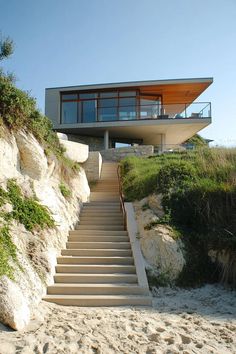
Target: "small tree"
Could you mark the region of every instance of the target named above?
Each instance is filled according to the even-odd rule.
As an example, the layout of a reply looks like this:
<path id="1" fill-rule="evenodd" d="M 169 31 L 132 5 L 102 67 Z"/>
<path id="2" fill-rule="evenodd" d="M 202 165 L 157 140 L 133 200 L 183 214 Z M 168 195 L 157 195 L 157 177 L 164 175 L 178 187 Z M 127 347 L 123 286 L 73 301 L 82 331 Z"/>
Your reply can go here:
<path id="1" fill-rule="evenodd" d="M 14 44 L 12 40 L 8 37 L 4 38 L 1 38 L 0 41 L 0 61 L 7 58 L 13 54 L 14 48 Z"/>

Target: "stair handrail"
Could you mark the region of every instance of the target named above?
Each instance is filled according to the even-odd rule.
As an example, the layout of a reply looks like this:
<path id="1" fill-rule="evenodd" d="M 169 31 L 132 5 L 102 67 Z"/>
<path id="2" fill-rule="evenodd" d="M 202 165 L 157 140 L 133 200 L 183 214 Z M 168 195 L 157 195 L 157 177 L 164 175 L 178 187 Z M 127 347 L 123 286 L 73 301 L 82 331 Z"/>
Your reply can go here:
<path id="1" fill-rule="evenodd" d="M 125 230 L 127 230 L 127 216 L 124 203 L 124 197 L 122 185 L 121 174 L 121 166 L 122 165 L 118 164 L 117 171 L 118 178 L 119 190 L 120 208 L 121 211 L 123 215 L 123 219 L 124 225 Z"/>

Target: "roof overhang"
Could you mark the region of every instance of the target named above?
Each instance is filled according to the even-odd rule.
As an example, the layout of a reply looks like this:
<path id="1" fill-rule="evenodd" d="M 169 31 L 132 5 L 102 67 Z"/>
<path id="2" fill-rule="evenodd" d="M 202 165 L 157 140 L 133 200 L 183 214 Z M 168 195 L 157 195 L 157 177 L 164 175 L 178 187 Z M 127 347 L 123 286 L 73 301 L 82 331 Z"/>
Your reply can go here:
<path id="1" fill-rule="evenodd" d="M 139 81 L 101 84 L 84 85 L 61 87 L 48 88 L 45 90 L 57 90 L 61 92 L 72 91 L 90 91 L 120 89 L 140 89 L 140 94 L 153 96 L 162 95 L 164 104 L 175 103 L 184 103 L 188 104 L 193 102 L 205 89 L 211 85 L 213 81 L 212 77 L 207 78 L 200 78 L 178 79 L 159 80 Z"/>

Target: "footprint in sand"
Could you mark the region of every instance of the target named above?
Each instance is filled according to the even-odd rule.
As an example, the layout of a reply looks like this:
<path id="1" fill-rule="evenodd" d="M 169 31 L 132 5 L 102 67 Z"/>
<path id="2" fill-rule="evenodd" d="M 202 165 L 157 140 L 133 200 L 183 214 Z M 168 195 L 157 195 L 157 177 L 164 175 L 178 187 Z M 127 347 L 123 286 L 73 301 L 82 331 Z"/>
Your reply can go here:
<path id="1" fill-rule="evenodd" d="M 166 330 L 162 327 L 156 327 L 156 331 L 161 333 L 165 331 Z"/>
<path id="2" fill-rule="evenodd" d="M 190 344 L 191 342 L 191 338 L 185 335 L 181 334 L 180 335 L 181 339 L 183 344 Z"/>

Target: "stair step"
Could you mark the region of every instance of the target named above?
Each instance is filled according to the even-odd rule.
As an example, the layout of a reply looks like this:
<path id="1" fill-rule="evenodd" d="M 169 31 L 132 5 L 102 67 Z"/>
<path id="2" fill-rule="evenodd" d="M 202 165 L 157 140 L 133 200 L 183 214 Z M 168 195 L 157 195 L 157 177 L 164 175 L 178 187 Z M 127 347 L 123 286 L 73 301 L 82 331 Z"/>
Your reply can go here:
<path id="1" fill-rule="evenodd" d="M 92 306 L 90 307 L 103 306 L 151 306 L 152 302 L 150 297 L 146 296 L 136 295 L 46 295 L 44 298 L 45 301 L 52 302 L 56 303 L 60 305 L 71 306 L 80 306 L 85 307 Z"/>
<path id="2" fill-rule="evenodd" d="M 102 256 L 98 257 L 72 256 L 62 256 L 57 258 L 57 263 L 60 264 L 79 264 L 96 265 L 94 264 L 101 265 L 107 265 L 105 264 L 118 265 L 120 264 L 125 265 L 133 265 L 134 263 L 133 257 L 122 257 L 116 256 L 108 257 Z"/>
<path id="3" fill-rule="evenodd" d="M 92 217 L 94 218 L 84 216 L 80 218 L 79 225 L 111 225 L 115 224 L 119 225 L 123 225 L 123 220 L 125 220 L 121 217 L 113 218 L 108 216 L 103 218 L 97 217 Z"/>
<path id="4" fill-rule="evenodd" d="M 124 230 L 124 228 L 123 224 L 117 225 L 111 224 L 113 225 L 96 225 L 84 224 L 84 223 L 77 226 L 76 225 L 76 229 L 83 230 L 112 230 L 117 231 L 122 230 L 120 231 Z"/>
<path id="5" fill-rule="evenodd" d="M 69 230 L 69 235 L 77 236 L 81 235 L 82 236 L 88 235 L 95 236 L 99 235 L 100 236 L 128 236 L 128 232 L 123 230 L 95 230 L 97 231 L 91 230 L 71 230 L 70 232 Z"/>
<path id="6" fill-rule="evenodd" d="M 125 256 L 132 256 L 132 251 L 128 249 L 82 249 L 65 249 L 61 251 L 62 256 L 87 256 L 91 257 L 96 256 Z"/>
<path id="7" fill-rule="evenodd" d="M 80 219 L 80 221 L 104 221 L 102 222 L 110 221 L 114 222 L 118 221 L 119 222 L 123 220 L 123 216 L 122 213 L 118 213 L 115 215 L 104 214 L 96 215 L 96 213 L 93 217 L 93 218 L 85 212 L 84 214 L 81 214 Z"/>
<path id="8" fill-rule="evenodd" d="M 98 284 L 117 283 L 127 283 L 131 284 L 137 283 L 138 279 L 136 274 L 91 274 L 85 273 L 87 274 L 59 273 L 61 274 L 58 273 L 54 275 L 54 279 L 56 283 L 69 283 L 73 284 L 78 283 L 83 283 L 83 284 L 87 283 L 91 284 L 92 283 Z"/>
<path id="9" fill-rule="evenodd" d="M 120 206 L 120 203 L 118 202 L 107 202 L 103 201 L 101 202 L 87 202 L 83 204 L 84 207 L 91 206 L 91 205 L 96 206 L 103 206 L 118 207 Z"/>
<path id="10" fill-rule="evenodd" d="M 131 247 L 130 242 L 67 242 L 67 249 L 90 249 L 88 248 L 95 249 L 130 249 Z"/>
<path id="11" fill-rule="evenodd" d="M 148 295 L 148 289 L 142 288 L 138 285 L 122 284 L 116 284 L 118 283 L 112 284 L 76 284 L 59 283 L 52 285 L 47 288 L 47 294 L 70 295 L 124 295 L 126 294 L 133 295 L 137 294 Z"/>
<path id="12" fill-rule="evenodd" d="M 86 235 L 86 236 L 78 236 L 72 235 L 74 236 L 69 236 L 68 241 L 71 242 L 94 242 L 92 241 L 99 242 L 127 242 L 129 241 L 129 237 L 127 236 L 99 236 L 101 235 L 90 236 Z"/>
<path id="13" fill-rule="evenodd" d="M 121 211 L 114 211 L 116 212 L 110 211 L 102 211 L 96 210 L 98 211 L 90 210 L 82 211 L 82 212 L 80 216 L 80 220 L 82 217 L 91 218 L 95 217 L 108 218 L 112 218 L 116 217 L 119 218 L 123 218 L 123 215 Z"/>
<path id="14" fill-rule="evenodd" d="M 133 265 L 102 265 L 98 264 L 94 265 L 68 265 L 65 264 L 61 265 L 57 265 L 56 268 L 56 272 L 59 273 L 81 273 L 96 274 L 96 273 L 100 274 L 105 273 L 105 274 L 118 273 L 122 273 L 135 274 L 135 266 Z"/>
<path id="15" fill-rule="evenodd" d="M 83 206 L 83 209 L 81 210 L 86 211 L 91 210 L 96 211 L 100 211 L 105 212 L 109 211 L 114 212 L 118 212 L 122 211 L 120 209 L 120 204 L 116 206 L 112 205 L 111 206 L 107 205 L 100 205 L 90 204 L 92 205 Z"/>

